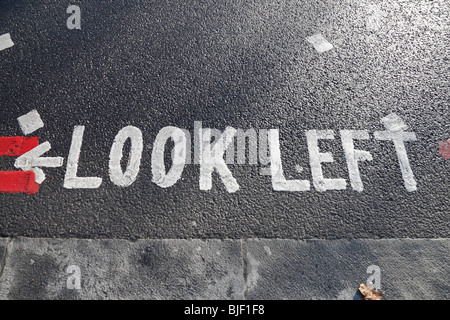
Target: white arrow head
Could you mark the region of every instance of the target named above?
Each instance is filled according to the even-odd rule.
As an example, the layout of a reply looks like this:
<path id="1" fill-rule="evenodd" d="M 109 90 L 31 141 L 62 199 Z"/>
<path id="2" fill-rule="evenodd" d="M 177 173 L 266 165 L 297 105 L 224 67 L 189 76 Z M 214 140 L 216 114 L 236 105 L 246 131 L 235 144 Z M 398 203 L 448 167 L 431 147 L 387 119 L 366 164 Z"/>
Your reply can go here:
<path id="1" fill-rule="evenodd" d="M 24 154 L 17 158 L 14 164 L 16 168 L 19 168 L 25 171 L 29 171 L 30 170 L 35 172 L 35 179 L 38 184 L 42 183 L 45 179 L 45 175 L 39 167 L 61 167 L 63 164 L 64 158 L 60 157 L 40 157 L 52 148 L 49 142 L 44 142 L 46 143 L 41 144 Z"/>

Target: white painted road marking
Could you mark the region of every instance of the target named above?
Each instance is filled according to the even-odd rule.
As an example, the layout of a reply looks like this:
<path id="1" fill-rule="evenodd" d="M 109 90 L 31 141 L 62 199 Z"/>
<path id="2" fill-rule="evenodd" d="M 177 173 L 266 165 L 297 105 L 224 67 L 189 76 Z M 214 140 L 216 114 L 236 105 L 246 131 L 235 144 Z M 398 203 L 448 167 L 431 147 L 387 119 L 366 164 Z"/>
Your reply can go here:
<path id="1" fill-rule="evenodd" d="M 176 127 L 166 127 L 160 130 L 155 140 L 152 152 L 152 176 L 153 174 L 152 182 L 163 188 L 169 187 L 175 184 L 180 179 L 186 163 L 186 155 L 187 143 L 185 131 Z M 166 143 L 169 138 L 175 143 L 172 155 L 172 166 L 168 172 L 166 173 L 164 161 L 164 152 Z"/>
<path id="2" fill-rule="evenodd" d="M 52 148 L 49 142 L 44 143 L 39 145 L 17 158 L 14 165 L 24 171 L 33 171 L 35 174 L 35 183 L 41 184 L 45 179 L 45 175 L 43 171 L 40 167 L 58 167 L 62 166 L 64 158 L 60 157 L 40 157 Z M 33 110 L 28 113 L 17 118 L 20 127 L 23 133 L 26 135 L 30 134 L 45 126 L 37 110 Z"/>
<path id="3" fill-rule="evenodd" d="M 333 45 L 329 42 L 319 33 L 312 36 L 306 38 L 306 41 L 314 46 L 315 49 L 320 53 L 322 53 L 331 50 L 333 47 Z"/>
<path id="4" fill-rule="evenodd" d="M 9 33 L 7 33 L 0 36 L 0 51 L 11 47 L 15 45 L 14 44 L 12 41 Z"/>
<path id="5" fill-rule="evenodd" d="M 227 166 L 224 159 L 224 153 L 230 143 L 232 143 L 237 130 L 231 127 L 227 127 L 224 132 L 214 144 L 214 145 L 211 149 L 211 129 L 203 129 L 201 133 L 202 135 L 201 140 L 201 151 L 202 149 L 201 158 L 202 160 L 200 164 L 200 182 L 199 180 L 200 190 L 210 190 L 212 187 L 212 171 L 216 170 L 225 186 L 228 192 L 233 193 L 240 189 L 236 180 Z"/>
<path id="6" fill-rule="evenodd" d="M 272 180 L 272 186 L 275 191 L 310 191 L 310 182 L 307 180 L 293 180 L 289 181 L 285 179 L 282 167 L 280 146 L 279 143 L 279 129 L 270 129 L 268 133 L 268 138 L 270 153 L 270 165 Z"/>
<path id="7" fill-rule="evenodd" d="M 259 151 L 258 148 L 258 135 L 255 129 L 244 130 L 227 127 L 224 132 L 213 128 L 202 128 L 201 121 L 195 121 L 194 126 L 194 163 L 198 161 L 200 165 L 199 190 L 212 190 L 212 172 L 217 171 L 227 191 L 231 193 L 239 191 L 239 185 L 229 169 L 224 158 L 225 151 L 231 151 L 226 157 L 234 165 L 235 151 L 233 143 L 237 141 L 238 164 L 245 164 L 246 137 L 249 142 L 249 164 L 269 166 L 269 173 L 274 191 L 308 191 L 312 188 L 309 180 L 286 180 L 283 172 L 279 136 L 279 129 L 259 129 Z M 160 130 L 153 144 L 152 157 L 152 182 L 162 188 L 171 187 L 180 179 L 188 158 L 188 150 L 191 150 L 190 131 L 170 126 Z M 116 136 L 110 152 L 109 173 L 111 182 L 117 186 L 128 187 L 135 181 L 139 173 L 143 148 L 143 136 L 139 127 L 127 126 L 120 130 Z M 418 189 L 408 158 L 404 142 L 417 140 L 415 132 L 405 132 L 409 128 L 402 119 L 393 112 L 380 120 L 387 130 L 374 132 L 375 139 L 392 141 L 395 147 L 405 187 L 410 192 Z M 340 178 L 329 179 L 324 177 L 321 164 L 334 162 L 333 155 L 329 152 L 319 152 L 319 139 L 334 139 L 334 130 L 306 130 L 306 136 L 313 187 L 320 192 L 331 190 L 346 190 L 347 180 Z M 341 140 L 347 162 L 350 183 L 354 191 L 363 192 L 363 187 L 357 162 L 374 160 L 368 151 L 354 149 L 354 140 L 367 140 L 371 138 L 366 130 L 340 130 Z M 96 189 L 103 182 L 101 177 L 76 177 L 85 126 L 75 126 L 70 147 L 63 187 L 70 189 Z M 61 167 L 64 161 L 63 157 L 40 157 L 51 148 L 50 143 L 46 142 L 40 145 L 38 145 L 15 160 L 15 168 L 35 172 L 35 181 L 39 184 L 45 180 L 45 175 L 40 167 Z M 24 133 L 28 134 L 44 126 L 37 110 L 33 110 L 17 119 Z M 172 166 L 167 173 L 164 158 L 166 143 L 171 138 L 175 144 L 172 150 Z M 129 138 L 131 142 L 131 149 L 126 171 L 122 171 L 121 164 L 124 144 Z M 303 167 L 295 165 L 297 173 L 303 173 Z M 445 159 L 446 150 L 441 142 L 440 147 Z"/>
<path id="8" fill-rule="evenodd" d="M 63 184 L 64 188 L 73 189 L 95 189 L 99 187 L 102 182 L 102 178 L 96 177 L 77 177 L 78 165 L 81 149 L 83 136 L 85 127 L 83 126 L 77 126 L 74 128 L 71 145 L 67 162 L 66 172 Z"/>
<path id="9" fill-rule="evenodd" d="M 39 145 L 16 159 L 15 163 L 15 167 L 27 171 L 31 170 L 35 172 L 35 180 L 38 184 L 42 183 L 45 179 L 45 175 L 40 167 L 62 167 L 64 158 L 60 157 L 40 157 L 52 148 L 49 142 L 44 143 Z"/>
<path id="10" fill-rule="evenodd" d="M 30 134 L 39 129 L 45 126 L 37 110 L 33 110 L 28 113 L 24 115 L 21 116 L 17 119 L 21 128 L 22 132 L 26 135 Z"/>
<path id="11" fill-rule="evenodd" d="M 359 150 L 354 149 L 354 139 L 365 140 L 369 139 L 369 135 L 367 131 L 363 130 L 342 130 L 340 131 L 342 143 L 346 158 L 347 162 L 350 181 L 353 189 L 359 192 L 363 192 L 363 185 L 361 180 L 358 166 L 357 161 L 369 161 L 373 160 L 372 156 L 369 152 L 365 151 Z"/>
<path id="12" fill-rule="evenodd" d="M 139 172 L 140 165 L 143 148 L 143 139 L 141 130 L 133 126 L 127 126 L 119 131 L 115 138 L 110 152 L 109 171 L 111 180 L 114 184 L 122 187 L 126 187 L 132 184 L 135 180 Z M 120 163 L 123 156 L 123 148 L 127 139 L 131 139 L 131 147 L 129 160 L 125 172 L 122 172 L 121 163 Z"/>
<path id="13" fill-rule="evenodd" d="M 394 113 L 391 114 L 383 118 L 381 121 L 388 131 L 380 131 L 374 132 L 374 135 L 377 140 L 389 140 L 393 141 L 397 154 L 400 167 L 404 181 L 404 185 L 407 190 L 411 192 L 417 190 L 417 185 L 409 161 L 404 142 L 407 141 L 416 141 L 417 139 L 414 132 L 405 132 L 404 130 L 408 128 L 401 118 Z"/>
<path id="14" fill-rule="evenodd" d="M 310 156 L 310 163 L 311 171 L 313 179 L 313 184 L 316 190 L 321 192 L 328 190 L 342 190 L 346 189 L 346 179 L 324 179 L 321 163 L 326 162 L 335 162 L 331 153 L 322 153 L 319 151 L 318 140 L 325 139 L 334 139 L 334 132 L 331 130 L 307 130 L 306 133 L 309 154 Z"/>

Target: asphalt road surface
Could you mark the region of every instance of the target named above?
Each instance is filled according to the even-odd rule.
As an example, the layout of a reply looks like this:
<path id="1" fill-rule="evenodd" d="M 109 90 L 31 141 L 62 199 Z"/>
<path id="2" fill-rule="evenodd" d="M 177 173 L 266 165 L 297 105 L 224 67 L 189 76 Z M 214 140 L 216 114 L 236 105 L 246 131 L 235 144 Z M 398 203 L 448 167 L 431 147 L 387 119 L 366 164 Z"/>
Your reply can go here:
<path id="1" fill-rule="evenodd" d="M 179 1 L 84 1 L 78 4 L 64 1 L 22 1 L 3 0 L 0 4 L 0 108 L 0 178 L 0 236 L 99 238 L 223 239 L 256 238 L 312 239 L 449 238 L 449 187 L 450 90 L 449 81 L 449 7 L 445 1 Z M 243 131 L 257 137 L 256 152 L 238 146 L 238 137 Z M 227 144 L 235 146 L 236 154 L 225 162 L 225 152 Z M 207 127 L 220 136 L 210 144 Z M 73 3 L 79 10 L 67 10 Z M 12 144 L 10 137 L 21 137 Z"/>

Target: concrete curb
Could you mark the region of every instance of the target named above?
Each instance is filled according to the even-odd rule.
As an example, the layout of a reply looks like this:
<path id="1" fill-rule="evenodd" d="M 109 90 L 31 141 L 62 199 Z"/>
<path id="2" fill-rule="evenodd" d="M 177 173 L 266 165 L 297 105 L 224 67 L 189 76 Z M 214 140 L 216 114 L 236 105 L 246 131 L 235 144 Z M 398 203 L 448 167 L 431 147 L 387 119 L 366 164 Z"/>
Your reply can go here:
<path id="1" fill-rule="evenodd" d="M 330 240 L 293 240 L 271 239 L 225 240 L 186 240 L 176 239 L 127 241 L 121 240 L 51 239 L 35 238 L 0 238 L 0 245 L 0 300 L 37 299 L 91 300 L 104 299 L 216 300 L 255 300 L 308 299 L 344 300 L 361 299 L 357 287 L 372 275 L 366 272 L 369 265 L 378 267 L 381 290 L 385 292 L 383 299 L 392 300 L 442 300 L 450 298 L 450 286 L 448 282 L 450 239 Z"/>

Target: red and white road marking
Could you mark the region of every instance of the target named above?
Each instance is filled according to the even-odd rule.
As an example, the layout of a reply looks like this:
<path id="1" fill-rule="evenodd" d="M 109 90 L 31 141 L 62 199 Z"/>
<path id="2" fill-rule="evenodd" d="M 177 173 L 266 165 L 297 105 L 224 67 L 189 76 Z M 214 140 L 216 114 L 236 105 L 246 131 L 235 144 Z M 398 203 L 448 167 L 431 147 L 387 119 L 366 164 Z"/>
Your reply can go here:
<path id="1" fill-rule="evenodd" d="M 34 148 L 26 153 L 22 155 L 16 160 L 15 165 L 16 168 L 19 168 L 25 171 L 34 171 L 35 175 L 36 182 L 40 184 L 45 180 L 45 175 L 41 167 L 61 167 L 63 164 L 63 157 L 40 157 L 52 148 L 49 142 L 44 143 L 39 145 Z"/>
<path id="2" fill-rule="evenodd" d="M 322 163 L 334 163 L 334 158 L 330 152 L 321 152 L 318 140 L 335 139 L 335 132 L 331 130 L 309 130 L 305 131 L 309 156 L 312 180 L 287 180 L 283 172 L 278 129 L 262 129 L 268 145 L 258 142 L 256 132 L 253 139 L 249 139 L 249 151 L 254 144 L 256 154 L 259 145 L 260 155 L 269 153 L 269 163 L 260 160 L 260 164 L 269 165 L 273 190 L 278 191 L 299 192 L 311 190 L 312 185 L 317 191 L 340 190 L 347 190 L 347 180 L 343 178 L 325 178 L 322 168 Z M 0 137 L 0 156 L 17 156 L 14 166 L 23 170 L 0 172 L 0 192 L 16 192 L 35 193 L 39 187 L 34 184 L 40 184 L 46 179 L 42 167 L 61 167 L 64 161 L 64 157 L 43 157 L 51 148 L 49 141 L 39 144 L 39 137 Z M 228 150 L 235 140 L 240 141 L 246 134 L 243 130 L 227 127 L 225 131 L 203 127 L 196 122 L 193 129 L 199 131 L 194 137 L 194 152 L 199 147 L 200 152 L 194 153 L 200 167 L 199 188 L 206 191 L 212 188 L 212 172 L 218 173 L 227 191 L 231 193 L 238 191 L 240 187 L 227 165 L 234 164 L 234 148 L 230 164 L 224 160 L 228 158 Z M 189 131 L 171 126 L 161 129 L 154 142 L 151 156 L 153 177 L 152 182 L 162 188 L 173 186 L 181 177 L 187 161 L 188 150 L 191 151 L 191 137 Z M 140 170 L 141 158 L 144 147 L 143 136 L 139 128 L 128 126 L 118 132 L 111 148 L 109 163 L 109 173 L 111 182 L 120 187 L 129 187 L 136 179 Z M 417 184 L 406 151 L 405 142 L 417 141 L 416 133 L 405 131 L 409 128 L 398 115 L 392 113 L 380 120 L 386 130 L 373 132 L 375 140 L 390 141 L 394 144 L 406 191 L 412 192 L 417 190 Z M 373 156 L 367 151 L 355 149 L 354 140 L 371 140 L 369 132 L 365 130 L 339 130 L 347 163 L 350 185 L 353 190 L 360 192 L 364 190 L 358 166 L 359 162 L 373 160 Z M 63 187 L 67 189 L 95 189 L 101 186 L 102 177 L 77 177 L 78 165 L 85 126 L 75 126 L 67 162 Z M 18 118 L 23 133 L 30 133 L 42 127 L 43 123 L 36 110 Z M 166 143 L 170 138 L 175 144 L 172 154 L 172 165 L 167 172 L 164 160 Z M 131 148 L 127 167 L 124 172 L 121 166 L 124 145 L 127 139 L 131 139 Z M 450 158 L 450 140 L 439 144 L 440 151 L 444 158 Z M 246 145 L 238 143 L 238 157 L 246 154 Z M 303 167 L 296 165 L 297 172 L 303 173 Z M 214 144 L 210 141 L 214 130 L 215 138 Z"/>
<path id="3" fill-rule="evenodd" d="M 41 167 L 58 167 L 62 166 L 64 158 L 60 157 L 40 157 L 52 148 L 49 141 L 39 145 L 39 137 L 18 137 L 0 137 L 0 156 L 17 156 L 14 166 L 23 171 L 0 171 L 0 193 L 23 193 L 32 194 L 37 192 L 39 188 L 39 184 L 45 180 L 45 175 Z M 29 134 L 45 126 L 39 114 L 36 110 L 32 111 L 22 116 L 17 119 L 22 130 L 25 135 Z"/>
<path id="4" fill-rule="evenodd" d="M 37 192 L 40 185 L 35 182 L 35 173 L 32 171 L 0 171 L 0 193 L 22 193 L 33 194 Z M 0 156 L 21 156 L 39 145 L 39 137 L 0 137 Z"/>

